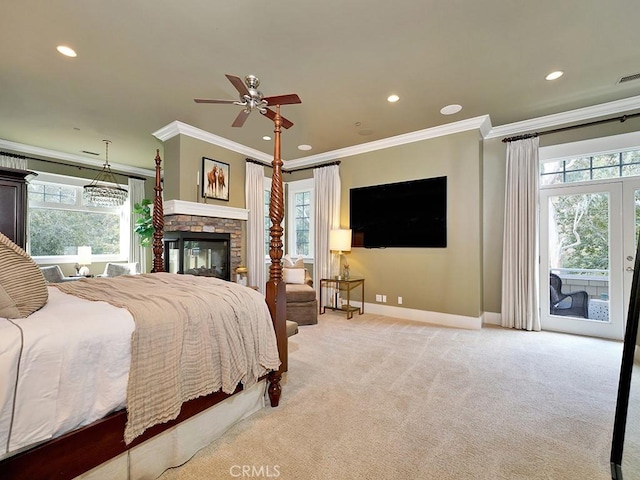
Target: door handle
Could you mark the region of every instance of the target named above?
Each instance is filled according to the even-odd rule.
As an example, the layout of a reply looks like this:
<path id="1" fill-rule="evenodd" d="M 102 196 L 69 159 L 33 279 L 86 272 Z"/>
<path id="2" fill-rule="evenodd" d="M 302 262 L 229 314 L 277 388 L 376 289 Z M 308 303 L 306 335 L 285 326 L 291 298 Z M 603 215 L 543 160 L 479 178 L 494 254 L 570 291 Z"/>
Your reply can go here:
<path id="1" fill-rule="evenodd" d="M 633 267 L 627 267 L 626 270 L 630 272 L 633 272 L 634 268 L 633 270 Z"/>
<path id="2" fill-rule="evenodd" d="M 632 256 L 628 256 L 625 258 L 629 261 L 633 261 L 634 259 L 634 257 Z"/>

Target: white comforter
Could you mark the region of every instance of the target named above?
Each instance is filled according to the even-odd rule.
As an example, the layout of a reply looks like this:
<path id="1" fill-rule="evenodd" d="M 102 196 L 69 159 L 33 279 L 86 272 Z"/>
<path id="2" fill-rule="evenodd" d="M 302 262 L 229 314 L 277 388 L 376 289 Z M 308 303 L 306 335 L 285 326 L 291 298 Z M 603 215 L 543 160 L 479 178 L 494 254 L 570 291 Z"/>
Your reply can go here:
<path id="1" fill-rule="evenodd" d="M 128 311 L 102 302 L 93 302 L 60 292 L 57 288 L 49 287 L 49 301 L 43 308 L 25 319 L 8 320 L 0 316 L 0 459 L 20 448 L 61 435 L 80 426 L 88 424 L 125 405 L 131 346 L 131 337 L 135 322 Z M 87 369 L 87 365 L 95 365 L 94 369 Z"/>

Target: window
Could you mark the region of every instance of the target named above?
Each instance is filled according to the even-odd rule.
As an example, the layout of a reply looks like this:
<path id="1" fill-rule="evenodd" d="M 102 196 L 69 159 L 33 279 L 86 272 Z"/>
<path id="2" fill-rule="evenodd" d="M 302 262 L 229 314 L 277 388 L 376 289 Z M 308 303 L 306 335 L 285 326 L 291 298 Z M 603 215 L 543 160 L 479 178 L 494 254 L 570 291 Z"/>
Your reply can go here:
<path id="1" fill-rule="evenodd" d="M 540 175 L 540 186 L 616 178 L 640 175 L 640 149 L 588 156 L 584 156 L 566 159 L 541 162 Z"/>
<path id="2" fill-rule="evenodd" d="M 287 244 L 287 253 L 293 257 L 301 257 L 312 258 L 314 251 L 314 221 L 313 214 L 314 210 L 313 201 L 313 179 L 307 179 L 288 183 L 287 222 L 289 232 Z"/>
<path id="3" fill-rule="evenodd" d="M 37 178 L 29 182 L 28 191 L 28 251 L 39 263 L 72 263 L 77 261 L 77 246 L 92 246 L 92 258 L 96 261 L 118 261 L 127 260 L 128 256 L 130 226 L 129 225 L 128 203 L 121 207 L 110 208 L 89 206 L 84 203 L 82 185 L 89 183 L 87 180 L 48 174 L 39 174 Z"/>

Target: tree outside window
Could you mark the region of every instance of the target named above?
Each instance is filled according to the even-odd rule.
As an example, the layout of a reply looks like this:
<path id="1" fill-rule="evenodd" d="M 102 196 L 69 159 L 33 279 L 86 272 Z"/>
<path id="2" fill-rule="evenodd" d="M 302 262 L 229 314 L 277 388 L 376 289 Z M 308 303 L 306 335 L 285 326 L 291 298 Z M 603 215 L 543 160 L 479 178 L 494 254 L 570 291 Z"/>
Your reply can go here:
<path id="1" fill-rule="evenodd" d="M 75 184 L 87 182 L 69 178 L 70 184 L 56 183 L 44 181 L 31 181 L 28 187 L 29 206 L 28 211 L 28 249 L 31 257 L 60 257 L 51 261 L 72 261 L 74 260 L 61 258 L 77 256 L 77 246 L 91 246 L 93 256 L 102 256 L 104 261 L 126 259 L 127 255 L 129 230 L 128 217 L 124 211 L 125 206 L 112 208 L 86 206 L 82 194 L 82 186 Z"/>

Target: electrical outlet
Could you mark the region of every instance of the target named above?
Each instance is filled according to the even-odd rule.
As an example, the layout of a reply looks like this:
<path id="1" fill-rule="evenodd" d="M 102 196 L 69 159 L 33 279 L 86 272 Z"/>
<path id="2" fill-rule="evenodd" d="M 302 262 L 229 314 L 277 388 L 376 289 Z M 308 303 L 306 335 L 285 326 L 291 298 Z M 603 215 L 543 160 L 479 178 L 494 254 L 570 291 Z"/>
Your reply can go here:
<path id="1" fill-rule="evenodd" d="M 402 305 L 403 301 L 403 298 L 400 296 L 398 296 L 398 300 L 397 301 L 398 305 Z"/>
<path id="2" fill-rule="evenodd" d="M 387 302 L 387 298 L 386 295 L 382 295 L 382 302 L 385 303 Z"/>
<path id="3" fill-rule="evenodd" d="M 376 294 L 376 302 L 382 302 L 382 295 L 378 294 Z"/>

